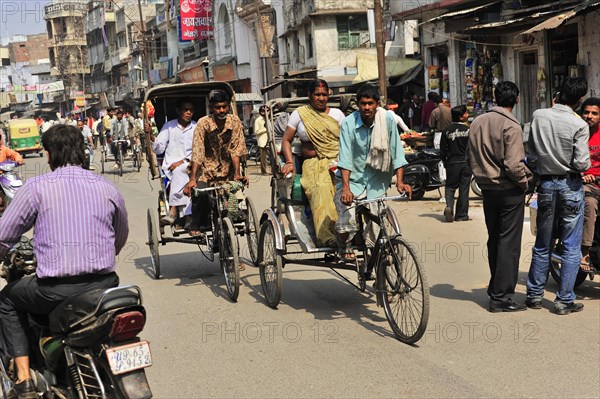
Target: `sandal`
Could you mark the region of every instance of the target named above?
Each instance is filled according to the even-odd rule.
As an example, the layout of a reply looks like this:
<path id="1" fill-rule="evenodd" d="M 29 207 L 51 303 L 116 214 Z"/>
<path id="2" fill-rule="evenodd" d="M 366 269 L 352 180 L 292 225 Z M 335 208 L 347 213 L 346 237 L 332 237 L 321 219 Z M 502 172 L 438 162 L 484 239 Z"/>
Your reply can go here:
<path id="1" fill-rule="evenodd" d="M 589 255 L 587 255 L 583 257 L 580 263 L 580 269 L 585 272 L 590 272 L 592 268 L 590 264 L 590 259 Z"/>
<path id="2" fill-rule="evenodd" d="M 189 232 L 190 236 L 195 237 L 199 237 L 203 235 L 203 233 L 201 231 L 197 230 L 190 230 Z"/>
<path id="3" fill-rule="evenodd" d="M 351 245 L 351 243 L 346 243 L 342 249 L 340 251 L 339 255 L 342 261 L 347 262 L 353 263 L 356 259 L 356 255 Z"/>

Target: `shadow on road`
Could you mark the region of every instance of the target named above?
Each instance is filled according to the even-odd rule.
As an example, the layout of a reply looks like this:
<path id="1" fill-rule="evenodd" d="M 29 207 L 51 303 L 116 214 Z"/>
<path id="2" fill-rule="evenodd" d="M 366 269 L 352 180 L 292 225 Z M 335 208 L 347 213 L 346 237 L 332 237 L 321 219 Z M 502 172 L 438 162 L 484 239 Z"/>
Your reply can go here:
<path id="1" fill-rule="evenodd" d="M 327 321 L 334 322 L 341 319 L 350 319 L 379 336 L 384 337 L 396 337 L 388 326 L 383 309 L 374 308 L 375 294 L 372 283 L 368 284 L 366 292 L 362 293 L 347 283 L 342 281 L 332 272 L 324 268 L 321 272 L 325 274 L 323 279 L 301 280 L 294 280 L 294 273 L 306 273 L 306 270 L 289 270 L 289 263 L 286 271 L 284 268 L 282 287 L 282 297 L 279 307 L 288 306 L 294 309 L 311 313 L 317 321 Z M 248 294 L 269 309 L 265 301 L 260 282 L 254 284 L 249 281 L 249 277 L 259 277 L 259 268 L 250 267 L 246 269 L 241 279 L 242 283 L 249 288 Z"/>
<path id="2" fill-rule="evenodd" d="M 161 274 L 160 280 L 172 280 L 179 279 L 177 286 L 205 285 L 210 288 L 215 296 L 228 298 L 227 292 L 223 275 L 220 268 L 218 260 L 218 254 L 215 254 L 215 261 L 211 262 L 198 252 L 194 253 L 186 253 L 172 254 L 160 256 Z M 153 279 L 151 260 L 149 257 L 135 259 L 135 266 L 145 272 L 148 277 Z"/>

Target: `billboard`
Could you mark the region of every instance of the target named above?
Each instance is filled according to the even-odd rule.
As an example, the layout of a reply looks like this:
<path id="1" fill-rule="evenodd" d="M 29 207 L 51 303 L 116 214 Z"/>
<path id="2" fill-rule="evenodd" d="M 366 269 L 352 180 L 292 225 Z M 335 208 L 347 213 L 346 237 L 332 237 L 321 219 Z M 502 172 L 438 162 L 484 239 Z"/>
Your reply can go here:
<path id="1" fill-rule="evenodd" d="M 213 38 L 213 27 L 212 4 L 212 0 L 180 0 L 180 24 L 181 34 L 180 41 L 201 40 L 208 40 Z"/>

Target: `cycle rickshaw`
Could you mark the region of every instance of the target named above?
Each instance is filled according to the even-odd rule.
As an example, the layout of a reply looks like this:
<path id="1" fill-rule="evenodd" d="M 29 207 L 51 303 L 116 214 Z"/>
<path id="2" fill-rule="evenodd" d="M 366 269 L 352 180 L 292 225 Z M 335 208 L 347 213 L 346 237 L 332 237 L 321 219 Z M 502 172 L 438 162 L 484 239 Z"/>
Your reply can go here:
<path id="1" fill-rule="evenodd" d="M 147 145 L 146 152 L 152 178 L 160 181 L 156 208 L 147 209 L 148 246 L 151 254 L 152 276 L 158 280 L 161 275 L 161 266 L 158 246 L 170 243 L 194 244 L 209 261 L 214 261 L 214 254 L 218 251 L 220 264 L 224 275 L 229 297 L 236 302 L 239 291 L 239 278 L 240 250 L 237 236 L 246 236 L 251 263 L 256 263 L 258 250 L 258 232 L 259 226 L 256 211 L 251 199 L 243 193 L 243 185 L 235 182 L 222 184 L 212 187 L 195 189 L 195 195 L 207 192 L 213 205 L 210 210 L 213 228 L 203 231 L 199 237 L 191 236 L 184 227 L 177 228 L 176 225 L 184 226 L 181 220 L 170 226 L 170 231 L 157 222 L 168 213 L 169 182 L 160 167 L 162 159 L 156 157 L 152 149 L 149 137 L 145 140 Z M 217 89 L 226 90 L 232 97 L 232 112 L 236 112 L 233 90 L 229 84 L 224 82 L 202 82 L 200 83 L 168 84 L 154 87 L 147 92 L 144 104 L 150 101 L 154 107 L 154 118 L 159 131 L 167 121 L 177 118 L 175 107 L 177 100 L 183 97 L 188 98 L 193 102 L 194 108 L 193 120 L 197 120 L 209 113 L 208 97 L 211 91 Z M 148 116 L 145 111 L 144 119 L 148 121 Z"/>
<path id="2" fill-rule="evenodd" d="M 280 168 L 284 161 L 280 152 L 280 144 L 281 124 L 279 120 L 285 112 L 290 113 L 300 106 L 308 104 L 308 98 L 270 100 L 267 104 L 267 127 L 272 174 L 271 185 L 272 206 L 263 212 L 260 222 L 258 265 L 263 293 L 267 304 L 276 309 L 282 296 L 282 270 L 287 264 L 294 263 L 303 265 L 328 267 L 341 278 L 363 292 L 367 289 L 367 281 L 372 280 L 378 306 L 382 306 L 392 330 L 400 341 L 411 344 L 418 341 L 425 332 L 429 314 L 429 289 L 423 268 L 414 249 L 402 236 L 399 224 L 394 212 L 385 202 L 389 200 L 401 200 L 403 196 L 386 197 L 380 199 L 355 201 L 358 231 L 353 244 L 357 259 L 351 262 L 339 260 L 335 248 L 317 246 L 314 229 L 308 203 L 300 194 L 299 180 L 280 174 Z M 339 108 L 347 114 L 356 109 L 352 95 L 330 96 L 329 106 Z M 363 233 L 368 222 L 375 223 L 380 227 L 374 246 L 367 246 Z M 353 283 L 336 269 L 356 270 L 358 283 Z M 292 142 L 297 174 L 301 173 L 300 153 Z"/>
<path id="3" fill-rule="evenodd" d="M 133 141 L 127 139 L 114 141 L 117 147 L 117 158 L 115 159 L 111 151 L 111 143 L 106 143 L 102 145 L 100 151 L 101 173 L 105 174 L 105 163 L 111 161 L 115 162 L 119 165 L 118 172 L 119 176 L 123 176 L 123 171 L 125 158 L 124 154 L 126 151 L 127 145 L 130 144 L 132 153 L 131 156 L 132 165 L 133 169 L 139 172 L 141 168 L 141 150 L 140 139 L 136 137 Z"/>

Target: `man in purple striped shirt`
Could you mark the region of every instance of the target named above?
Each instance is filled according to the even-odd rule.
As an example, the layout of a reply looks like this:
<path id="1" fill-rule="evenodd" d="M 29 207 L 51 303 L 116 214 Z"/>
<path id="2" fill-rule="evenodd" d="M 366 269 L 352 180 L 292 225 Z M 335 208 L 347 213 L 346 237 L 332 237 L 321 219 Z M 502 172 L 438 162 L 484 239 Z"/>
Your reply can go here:
<path id="1" fill-rule="evenodd" d="M 52 172 L 29 179 L 17 193 L 0 220 L 0 260 L 18 242 L 21 236 L 33 227 L 34 251 L 37 261 L 36 276 L 23 278 L 7 285 L 0 293 L 0 305 L 1 347 L 7 348 L 5 355 L 14 356 L 18 371 L 18 380 L 12 393 L 20 398 L 35 398 L 35 391 L 30 377 L 27 332 L 27 313 L 47 315 L 62 301 L 81 292 L 117 286 L 119 281 L 115 271 L 115 258 L 125 244 L 128 234 L 128 219 L 124 200 L 114 185 L 82 167 L 85 159 L 83 137 L 75 127 L 62 124 L 51 127 L 44 135 L 42 140 Z"/>

